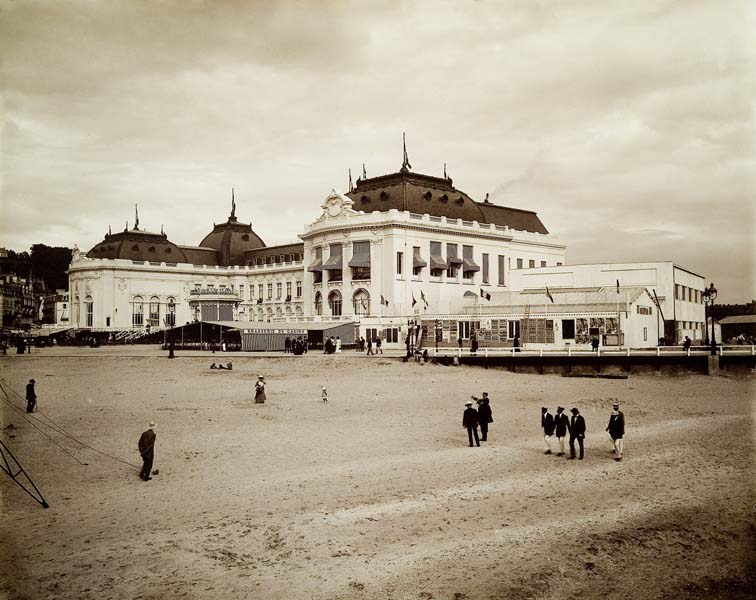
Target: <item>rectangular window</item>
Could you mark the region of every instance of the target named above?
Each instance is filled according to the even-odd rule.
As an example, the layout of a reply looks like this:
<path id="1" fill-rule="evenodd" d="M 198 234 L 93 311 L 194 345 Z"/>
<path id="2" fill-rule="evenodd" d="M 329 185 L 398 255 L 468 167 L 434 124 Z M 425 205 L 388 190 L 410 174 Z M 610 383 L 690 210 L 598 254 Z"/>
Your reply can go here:
<path id="1" fill-rule="evenodd" d="M 485 253 L 482 256 L 482 283 L 487 284 L 489 283 L 489 255 Z"/>
<path id="2" fill-rule="evenodd" d="M 474 330 L 470 321 L 458 321 L 458 337 L 464 340 L 470 339 L 471 331 L 475 331 Z"/>
<path id="3" fill-rule="evenodd" d="M 473 258 L 473 245 L 463 245 L 462 265 L 463 279 L 468 282 L 473 282 L 475 272 L 479 271 L 480 267 L 475 262 Z"/>
<path id="4" fill-rule="evenodd" d="M 508 327 L 508 332 L 507 330 L 508 339 L 513 339 L 516 337 L 520 338 L 520 320 L 514 321 L 507 321 Z"/>
<path id="5" fill-rule="evenodd" d="M 371 277 L 371 272 L 370 241 L 354 241 L 352 248 L 352 258 L 349 262 L 349 266 L 352 270 L 352 281 L 369 281 Z"/>
<path id="6" fill-rule="evenodd" d="M 644 327 L 643 330 L 643 337 L 644 341 L 647 341 L 648 337 L 648 332 L 647 327 Z"/>
<path id="7" fill-rule="evenodd" d="M 430 241 L 430 248 L 431 276 L 434 277 L 440 278 L 447 266 L 447 264 L 442 255 L 442 246 L 441 242 Z"/>
<path id="8" fill-rule="evenodd" d="M 557 261 L 556 266 L 562 266 L 563 263 L 559 262 L 558 263 Z"/>
<path id="9" fill-rule="evenodd" d="M 93 327 L 93 301 L 88 301 L 90 302 L 85 302 L 86 312 L 86 327 Z"/>
<path id="10" fill-rule="evenodd" d="M 402 275 L 403 273 L 403 260 L 404 260 L 403 256 L 404 252 L 397 252 L 396 255 L 396 274 L 398 275 Z"/>
<path id="11" fill-rule="evenodd" d="M 323 275 L 321 269 L 322 267 L 323 251 L 322 247 L 315 247 L 315 260 L 313 264 L 316 265 L 319 270 L 313 271 L 313 283 L 321 283 Z"/>
<path id="12" fill-rule="evenodd" d="M 239 284 L 239 297 L 242 299 L 240 300 L 244 300 L 244 284 Z"/>
<path id="13" fill-rule="evenodd" d="M 277 284 L 276 282 L 276 299 L 280 300 L 282 297 L 282 283 L 278 282 Z"/>
<path id="14" fill-rule="evenodd" d="M 413 276 L 418 277 L 420 276 L 423 268 L 427 266 L 427 263 L 422 259 L 420 247 L 413 247 Z"/>
<path id="15" fill-rule="evenodd" d="M 262 284 L 258 284 L 258 299 L 262 299 L 264 295 L 264 285 Z"/>
<path id="16" fill-rule="evenodd" d="M 546 267 L 547 265 L 545 260 L 541 260 L 543 261 L 540 261 L 540 266 L 542 267 Z"/>
<path id="17" fill-rule="evenodd" d="M 529 260 L 529 268 L 535 268 L 535 260 Z"/>
<path id="18" fill-rule="evenodd" d="M 268 283 L 267 286 L 267 297 L 268 299 L 272 299 L 273 295 L 273 285 L 272 283 Z"/>
<path id="19" fill-rule="evenodd" d="M 498 285 L 505 285 L 505 257 L 499 254 L 498 259 Z"/>
<path id="20" fill-rule="evenodd" d="M 330 245 L 329 258 L 327 264 L 328 267 L 329 281 L 342 281 L 342 271 L 343 267 L 342 260 L 343 260 L 342 247 L 341 243 L 335 243 Z"/>
<path id="21" fill-rule="evenodd" d="M 517 269 L 522 269 L 523 267 L 523 260 L 522 258 L 518 258 L 516 259 Z"/>
<path id="22" fill-rule="evenodd" d="M 681 293 L 680 291 L 681 287 L 679 284 L 675 284 L 675 299 L 677 299 L 677 300 L 681 299 Z"/>
<path id="23" fill-rule="evenodd" d="M 286 282 L 286 297 L 287 301 L 290 301 L 292 297 L 292 283 L 289 281 L 290 282 Z"/>
<path id="24" fill-rule="evenodd" d="M 459 265 L 462 261 L 458 258 L 457 251 L 457 244 L 447 243 L 447 277 L 452 279 L 456 279 L 458 271 Z"/>
<path id="25" fill-rule="evenodd" d="M 296 281 L 296 296 L 297 298 L 301 298 L 302 294 L 302 281 Z"/>
<path id="26" fill-rule="evenodd" d="M 575 337 L 575 319 L 562 319 L 562 340 L 573 340 Z"/>
<path id="27" fill-rule="evenodd" d="M 384 332 L 384 341 L 387 343 L 398 343 L 399 339 L 399 328 L 386 328 Z"/>

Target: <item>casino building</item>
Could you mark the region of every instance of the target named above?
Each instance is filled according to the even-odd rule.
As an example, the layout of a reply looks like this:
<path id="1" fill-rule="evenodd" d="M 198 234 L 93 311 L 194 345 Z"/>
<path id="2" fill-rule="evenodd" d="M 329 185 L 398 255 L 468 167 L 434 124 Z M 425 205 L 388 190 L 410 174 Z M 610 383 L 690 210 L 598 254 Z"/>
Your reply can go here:
<path id="1" fill-rule="evenodd" d="M 227 322 L 276 324 L 331 321 L 354 322 L 354 336 L 381 337 L 387 345 L 402 345 L 409 335 L 413 343 L 455 345 L 474 336 L 487 345 L 509 345 L 525 331 L 528 343 L 538 348 L 560 343 L 587 344 L 591 336 L 600 336 L 602 344 L 653 346 L 662 335 L 679 342 L 685 334 L 696 340 L 704 337 L 703 277 L 668 262 L 579 265 L 565 265 L 565 245 L 552 235 L 533 211 L 496 205 L 487 199 L 478 202 L 454 185 L 452 178 L 413 173 L 405 150 L 403 163 L 397 172 L 370 178 L 364 173 L 344 194 L 333 191 L 323 199 L 313 221 L 303 226 L 299 242 L 269 247 L 249 223 L 238 222 L 234 197 L 228 219 L 214 227 L 197 246 L 178 245 L 164 234 L 141 230 L 137 213 L 134 228 L 108 234 L 85 254 L 75 250 L 69 270 L 72 326 L 132 337 L 193 322 Z M 548 308 L 556 296 L 565 306 Z"/>
<path id="2" fill-rule="evenodd" d="M 411 320 L 430 314 L 462 313 L 464 294 L 477 294 L 481 288 L 507 290 L 513 270 L 525 265 L 558 266 L 564 262 L 565 246 L 549 233 L 535 212 L 475 200 L 455 187 L 451 178 L 412 173 L 406 153 L 399 172 L 370 178 L 363 175 L 345 195 L 332 190 L 320 204 L 321 214 L 305 227 L 297 243 L 269 247 L 250 224 L 237 221 L 235 199 L 226 222 L 215 225 L 197 246 L 175 244 L 164 232 L 154 233 L 140 228 L 137 214 L 133 228 L 109 234 L 85 254 L 76 249 L 69 269 L 72 325 L 99 331 L 150 331 L 201 320 L 270 322 L 340 320 L 356 322 L 358 335 L 382 336 L 387 343 L 401 343 Z"/>

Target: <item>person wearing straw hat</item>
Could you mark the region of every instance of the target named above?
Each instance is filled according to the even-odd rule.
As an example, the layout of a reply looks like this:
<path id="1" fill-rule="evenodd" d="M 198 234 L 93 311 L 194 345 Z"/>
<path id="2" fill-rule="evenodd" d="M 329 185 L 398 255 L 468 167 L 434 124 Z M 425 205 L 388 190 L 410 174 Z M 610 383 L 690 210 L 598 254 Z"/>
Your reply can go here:
<path id="1" fill-rule="evenodd" d="M 569 419 L 564 413 L 564 407 L 558 406 L 556 414 L 554 418 L 555 435 L 559 443 L 560 449 L 556 456 L 565 456 L 565 437 L 569 428 Z"/>
<path id="2" fill-rule="evenodd" d="M 32 377 L 26 386 L 26 395 L 27 405 L 26 412 L 31 413 L 35 412 L 37 402 L 37 398 L 35 388 L 36 381 Z"/>
<path id="3" fill-rule="evenodd" d="M 614 460 L 617 461 L 621 461 L 623 454 L 623 439 L 625 426 L 624 415 L 619 409 L 619 403 L 613 403 L 613 408 L 606 431 L 608 431 L 614 447 L 613 451 L 615 455 Z"/>
<path id="4" fill-rule="evenodd" d="M 255 385 L 255 403 L 264 403 L 266 399 L 265 388 L 265 383 L 263 375 L 259 375 L 257 381 Z"/>
<path id="5" fill-rule="evenodd" d="M 145 481 L 151 480 L 150 474 L 152 469 L 154 458 L 154 448 L 156 437 L 155 431 L 156 427 L 156 423 L 152 421 L 148 424 L 148 428 L 141 436 L 138 443 L 139 452 L 143 460 L 143 465 L 139 477 Z"/>
<path id="6" fill-rule="evenodd" d="M 469 441 L 469 446 L 473 447 L 473 436 L 475 440 L 476 446 L 480 447 L 480 442 L 477 429 L 479 420 L 478 413 L 473 407 L 473 402 L 471 400 L 465 403 L 465 410 L 463 414 L 463 428 L 467 429 Z"/>
<path id="7" fill-rule="evenodd" d="M 327 389 L 324 385 L 322 388 L 322 401 L 323 403 L 327 403 L 328 401 L 328 394 Z"/>

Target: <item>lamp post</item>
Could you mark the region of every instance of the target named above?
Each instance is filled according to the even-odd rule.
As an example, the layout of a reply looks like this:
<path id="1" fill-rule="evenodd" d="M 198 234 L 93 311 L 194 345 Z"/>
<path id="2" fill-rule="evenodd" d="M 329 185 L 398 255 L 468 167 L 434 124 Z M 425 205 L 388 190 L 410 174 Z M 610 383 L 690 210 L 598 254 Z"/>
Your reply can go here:
<path id="1" fill-rule="evenodd" d="M 712 322 L 712 328 L 710 341 L 711 355 L 716 356 L 717 352 L 714 322 L 713 308 L 717 295 L 717 290 L 712 282 L 708 288 L 705 288 L 702 294 L 703 299 L 706 305 L 710 307 L 709 312 Z"/>

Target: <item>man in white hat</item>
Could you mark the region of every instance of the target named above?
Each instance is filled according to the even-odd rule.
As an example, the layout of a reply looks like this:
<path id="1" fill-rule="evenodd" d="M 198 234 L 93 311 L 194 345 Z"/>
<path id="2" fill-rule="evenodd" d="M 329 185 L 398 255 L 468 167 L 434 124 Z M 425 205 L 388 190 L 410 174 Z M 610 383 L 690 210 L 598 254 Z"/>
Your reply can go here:
<path id="1" fill-rule="evenodd" d="M 466 408 L 463 414 L 463 428 L 467 429 L 469 441 L 469 446 L 473 447 L 473 436 L 475 440 L 476 446 L 480 447 L 480 442 L 477 429 L 479 421 L 478 417 L 478 413 L 473 406 L 472 400 L 465 403 Z"/>
<path id="2" fill-rule="evenodd" d="M 606 431 L 608 431 L 614 447 L 613 451 L 615 455 L 614 461 L 621 461 L 623 454 L 623 439 L 625 426 L 624 415 L 619 409 L 619 403 L 613 403 L 613 408 Z"/>
<path id="3" fill-rule="evenodd" d="M 141 434 L 138 445 L 140 454 L 143 460 L 143 466 L 139 477 L 145 481 L 151 480 L 150 474 L 152 469 L 154 458 L 154 446 L 156 438 L 155 430 L 156 428 L 156 423 L 152 420 L 148 426 L 148 430 Z"/>
<path id="4" fill-rule="evenodd" d="M 265 388 L 265 383 L 263 375 L 259 375 L 257 381 L 255 385 L 255 403 L 264 403 L 266 399 Z"/>
<path id="5" fill-rule="evenodd" d="M 325 403 L 329 402 L 328 401 L 328 396 L 327 389 L 324 385 L 322 388 L 322 401 Z"/>

